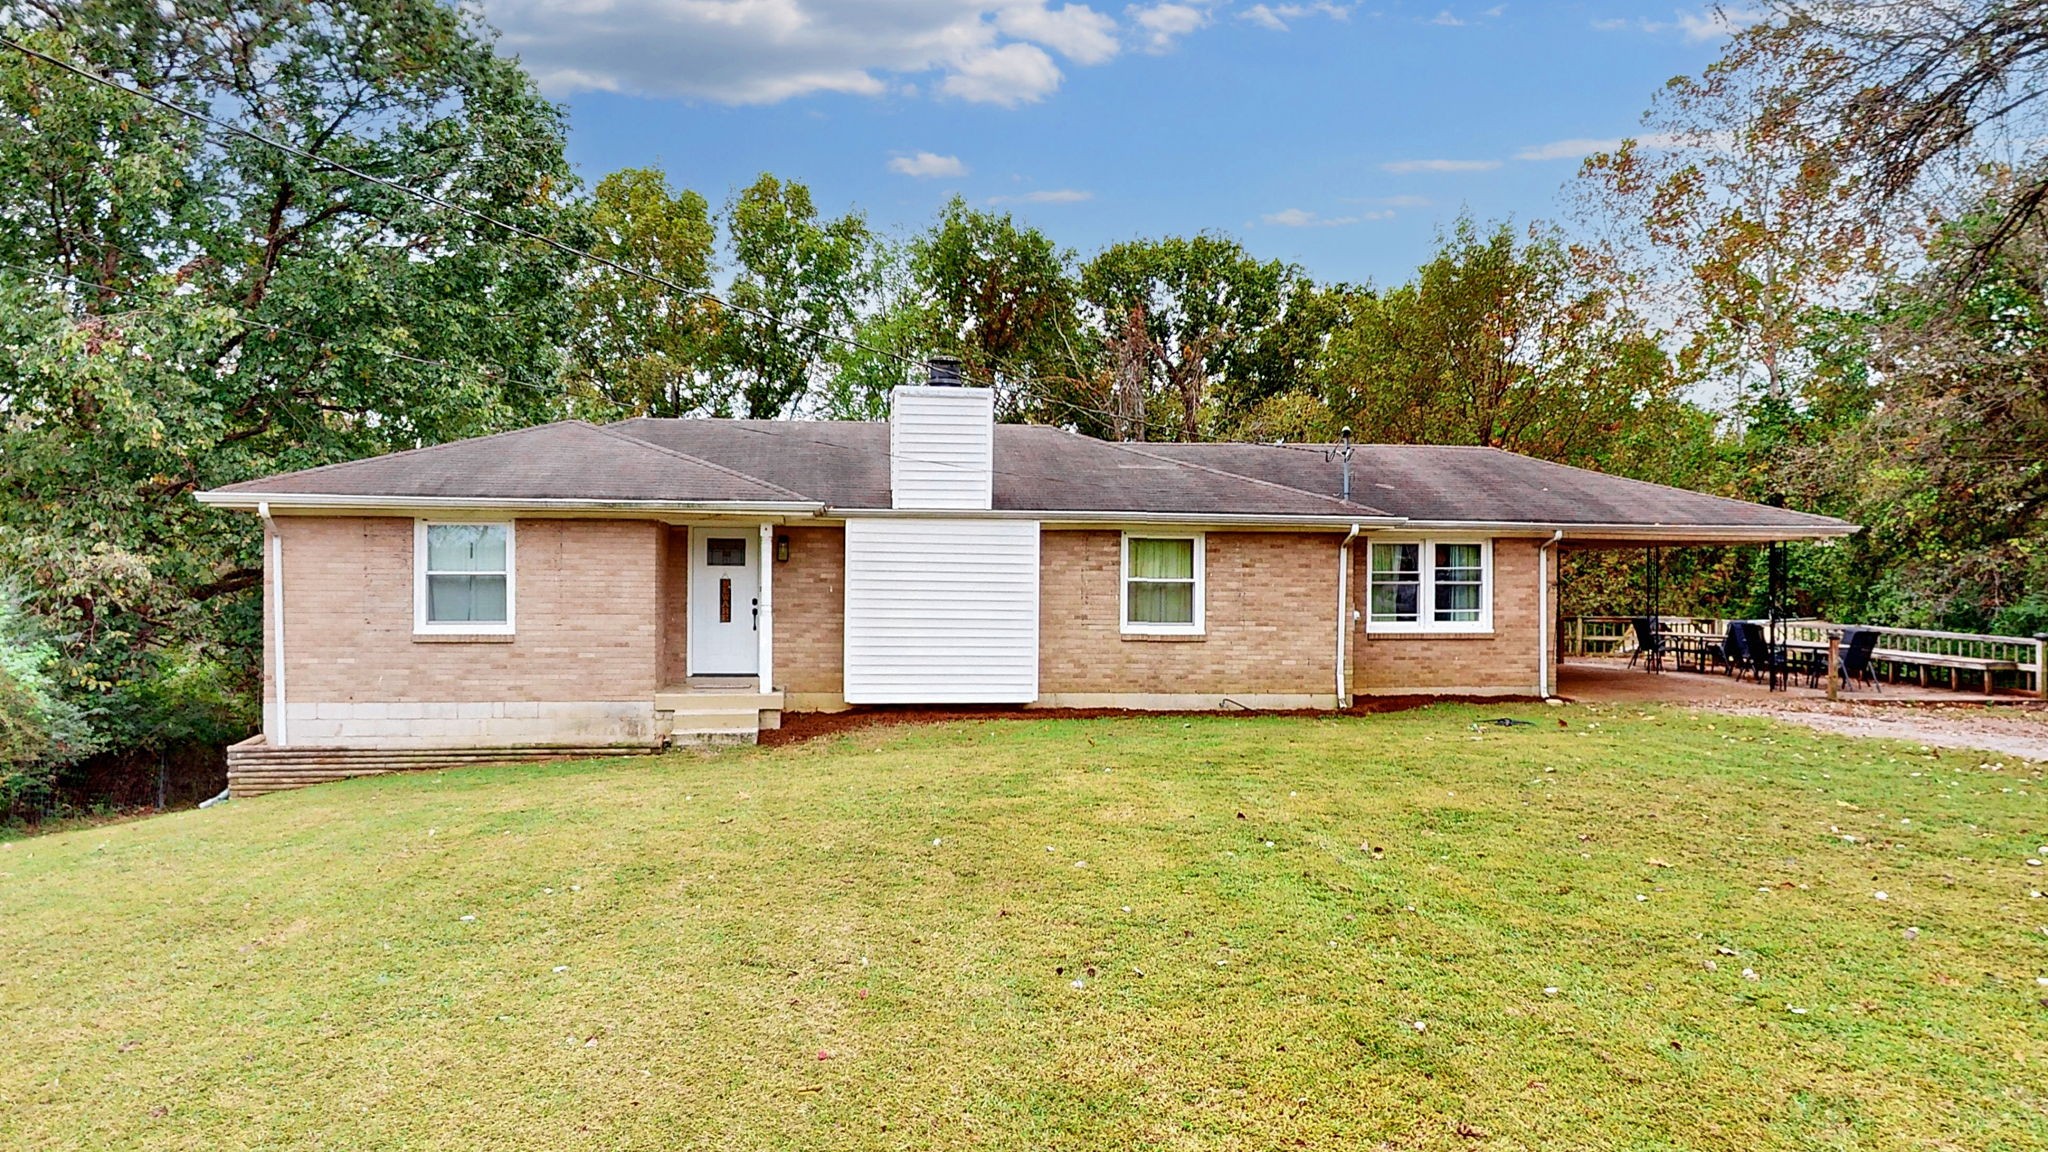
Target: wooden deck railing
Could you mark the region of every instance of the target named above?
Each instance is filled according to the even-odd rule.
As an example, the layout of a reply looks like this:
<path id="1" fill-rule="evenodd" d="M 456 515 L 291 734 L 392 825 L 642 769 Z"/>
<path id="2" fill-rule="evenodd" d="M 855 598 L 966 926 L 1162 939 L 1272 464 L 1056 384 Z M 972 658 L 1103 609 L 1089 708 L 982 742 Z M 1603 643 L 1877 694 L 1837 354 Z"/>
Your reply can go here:
<path id="1" fill-rule="evenodd" d="M 1931 680 L 1960 688 L 1961 677 L 1980 678 L 1987 692 L 1999 686 L 2048 700 L 2048 642 L 2035 638 L 1900 628 L 1881 628 L 1872 661 L 1888 679 L 1913 678 L 1926 685 Z M 1560 657 L 1628 655 L 1637 647 L 1630 616 L 1580 616 L 1561 619 L 1558 630 Z M 1794 644 L 1826 645 L 1830 630 L 1852 627 L 1821 620 L 1786 621 L 1786 640 Z M 1666 630 L 1719 636 L 1725 634 L 1727 619 L 1663 616 L 1660 623 Z"/>

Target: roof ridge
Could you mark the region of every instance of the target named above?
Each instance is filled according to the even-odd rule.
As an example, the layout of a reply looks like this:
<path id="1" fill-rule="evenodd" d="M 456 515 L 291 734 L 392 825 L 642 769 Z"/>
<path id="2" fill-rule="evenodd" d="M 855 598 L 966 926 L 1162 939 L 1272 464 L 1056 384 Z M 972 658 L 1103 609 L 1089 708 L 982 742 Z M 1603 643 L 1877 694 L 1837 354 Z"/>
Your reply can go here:
<path id="1" fill-rule="evenodd" d="M 756 485 L 806 503 L 824 503 L 814 498 L 731 468 L 618 431 L 606 426 L 588 424 L 591 429 L 611 439 L 666 456 L 685 461 Z"/>
<path id="2" fill-rule="evenodd" d="M 407 457 L 461 444 L 470 444 L 532 432 L 553 427 L 578 425 L 601 431 L 598 427 L 576 417 L 506 430 L 475 437 L 468 437 L 363 457 L 332 462 L 307 468 L 268 474 L 218 486 L 223 490 L 285 476 L 296 476 L 322 473 L 370 462 Z"/>
<path id="3" fill-rule="evenodd" d="M 1179 460 L 1134 448 L 1129 442 L 1103 440 L 1099 443 L 1149 459 L 1228 477 L 1257 485 L 1312 498 L 1342 507 L 1359 509 L 1369 515 L 1380 517 L 1393 517 L 1393 513 L 1376 507 L 1315 492 L 1190 461 Z"/>

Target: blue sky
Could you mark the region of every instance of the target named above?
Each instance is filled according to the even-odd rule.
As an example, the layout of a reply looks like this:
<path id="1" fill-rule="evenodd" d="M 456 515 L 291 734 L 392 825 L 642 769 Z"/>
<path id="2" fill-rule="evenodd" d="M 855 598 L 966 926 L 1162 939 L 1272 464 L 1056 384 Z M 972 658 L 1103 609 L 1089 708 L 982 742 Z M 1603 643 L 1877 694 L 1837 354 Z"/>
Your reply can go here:
<path id="1" fill-rule="evenodd" d="M 764 170 L 809 183 L 826 211 L 862 210 L 877 227 L 901 235 L 926 223 L 951 194 L 1009 210 L 1084 254 L 1114 240 L 1214 229 L 1237 235 L 1257 254 L 1297 261 L 1320 279 L 1399 282 L 1429 253 L 1435 231 L 1465 207 L 1482 218 L 1557 218 L 1567 210 L 1561 190 L 1590 144 L 1630 134 L 1661 83 L 1711 62 L 1726 31 L 1707 7 L 1587 3 L 1345 4 L 1164 1 L 1127 5 L 1007 0 L 483 0 L 487 17 L 571 115 L 570 157 L 589 180 L 622 166 L 653 164 L 717 202 Z"/>

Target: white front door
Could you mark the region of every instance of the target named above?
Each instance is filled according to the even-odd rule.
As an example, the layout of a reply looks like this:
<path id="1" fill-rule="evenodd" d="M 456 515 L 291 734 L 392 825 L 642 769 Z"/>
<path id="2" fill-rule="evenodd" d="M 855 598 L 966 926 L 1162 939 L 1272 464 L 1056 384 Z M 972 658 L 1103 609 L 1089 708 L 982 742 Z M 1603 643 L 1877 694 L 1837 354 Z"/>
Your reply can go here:
<path id="1" fill-rule="evenodd" d="M 689 532 L 690 571 L 688 593 L 688 670 L 691 675 L 752 675 L 758 672 L 760 557 L 759 533 L 751 528 L 692 528 Z"/>

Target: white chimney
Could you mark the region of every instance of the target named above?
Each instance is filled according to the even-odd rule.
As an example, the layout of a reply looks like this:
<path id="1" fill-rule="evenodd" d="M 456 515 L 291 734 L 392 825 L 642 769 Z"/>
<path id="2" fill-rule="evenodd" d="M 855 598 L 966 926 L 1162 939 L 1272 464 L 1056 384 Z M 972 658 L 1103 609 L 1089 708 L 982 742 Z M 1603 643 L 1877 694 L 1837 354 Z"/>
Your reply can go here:
<path id="1" fill-rule="evenodd" d="M 892 505 L 895 509 L 988 510 L 992 507 L 993 427 L 993 394 L 989 389 L 963 387 L 958 359 L 937 356 L 930 361 L 928 384 L 898 386 L 892 394 L 890 437 Z"/>

